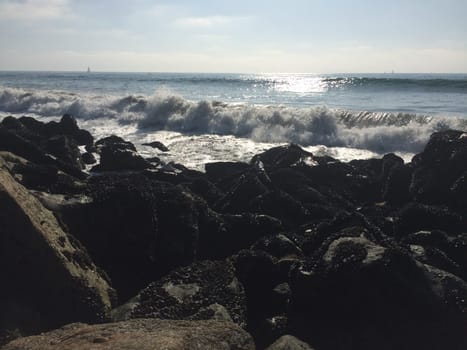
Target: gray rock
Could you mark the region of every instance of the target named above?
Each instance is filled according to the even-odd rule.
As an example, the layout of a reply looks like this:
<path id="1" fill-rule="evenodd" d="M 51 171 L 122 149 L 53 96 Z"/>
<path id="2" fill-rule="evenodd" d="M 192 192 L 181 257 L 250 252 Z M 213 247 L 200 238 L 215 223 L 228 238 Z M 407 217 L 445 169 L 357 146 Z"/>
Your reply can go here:
<path id="1" fill-rule="evenodd" d="M 112 320 L 117 321 L 138 318 L 179 319 L 189 319 L 193 320 L 212 319 L 230 320 L 245 327 L 246 317 L 246 300 L 243 287 L 236 277 L 231 263 L 226 261 L 203 261 L 194 263 L 189 266 L 176 269 L 160 280 L 152 283 L 128 302 L 112 311 Z"/>
<path id="2" fill-rule="evenodd" d="M 311 347 L 306 343 L 300 340 L 293 336 L 289 335 L 284 335 L 268 347 L 266 350 L 313 350 L 313 348 Z"/>
<path id="3" fill-rule="evenodd" d="M 114 297 L 114 291 L 100 273 L 81 244 L 64 231 L 51 211 L 47 210 L 27 189 L 17 182 L 0 163 L 0 279 L 2 286 L 0 293 L 0 329 L 19 329 L 23 334 L 57 327 L 70 322 L 102 322 L 109 319 L 111 304 Z M 25 317 L 18 317 L 19 313 Z"/>
<path id="4" fill-rule="evenodd" d="M 152 350 L 156 349 L 173 350 L 189 350 L 193 349 L 214 350 L 255 350 L 254 341 L 249 334 L 233 323 L 224 321 L 181 321 L 150 319 L 138 319 L 124 322 L 97 325 L 77 324 L 72 324 L 56 330 L 36 336 L 18 339 L 1 348 L 1 350 L 60 350 L 64 349 L 71 350 L 105 350 L 109 349 L 116 350 Z"/>

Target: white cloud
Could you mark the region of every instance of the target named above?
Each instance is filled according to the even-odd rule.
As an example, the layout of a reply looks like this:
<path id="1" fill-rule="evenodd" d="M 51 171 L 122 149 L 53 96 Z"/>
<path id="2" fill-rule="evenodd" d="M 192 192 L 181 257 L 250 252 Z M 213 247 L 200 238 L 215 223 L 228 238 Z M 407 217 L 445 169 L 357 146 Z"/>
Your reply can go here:
<path id="1" fill-rule="evenodd" d="M 253 51 L 233 51 L 223 48 L 193 52 L 189 50 L 175 50 L 158 52 L 112 51 L 103 50 L 83 52 L 78 50 L 72 51 L 61 50 L 36 52 L 0 52 L 0 62 L 5 69 L 21 70 L 25 69 L 46 70 L 69 70 L 84 71 L 88 65 L 95 71 L 137 71 L 200 72 L 254 72 L 292 72 L 329 73 L 352 72 L 382 72 L 394 69 L 397 73 L 410 72 L 419 73 L 467 72 L 467 51 L 432 49 L 406 49 L 380 50 L 363 46 L 354 49 L 342 47 L 324 52 L 317 51 L 308 53 L 287 51 L 274 48 L 264 48 Z"/>
<path id="2" fill-rule="evenodd" d="M 7 0 L 0 2 L 0 19 L 29 21 L 34 20 L 42 20 L 59 19 L 64 17 L 70 15 L 68 0 Z"/>
<path id="3" fill-rule="evenodd" d="M 216 26 L 223 25 L 231 23 L 248 19 L 248 17 L 243 17 L 221 16 L 208 16 L 204 17 L 184 17 L 176 19 L 174 23 L 176 26 L 190 28 L 211 28 Z"/>

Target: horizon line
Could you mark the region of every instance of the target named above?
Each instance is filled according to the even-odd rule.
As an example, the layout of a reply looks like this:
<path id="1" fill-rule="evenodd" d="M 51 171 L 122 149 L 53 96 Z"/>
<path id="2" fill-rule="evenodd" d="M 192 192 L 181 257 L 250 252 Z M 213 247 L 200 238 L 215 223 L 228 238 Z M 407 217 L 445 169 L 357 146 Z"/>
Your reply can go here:
<path id="1" fill-rule="evenodd" d="M 20 72 L 43 73 L 84 73 L 88 74 L 99 73 L 141 73 L 145 74 L 149 73 L 156 74 L 251 74 L 255 75 L 280 74 L 293 74 L 314 75 L 337 74 L 385 74 L 389 75 L 408 74 L 443 74 L 448 75 L 463 74 L 467 74 L 467 72 L 413 72 L 403 71 L 399 72 L 390 70 L 386 71 L 351 72 L 340 71 L 332 72 L 259 72 L 233 72 L 187 71 L 127 71 L 121 70 L 117 71 L 95 70 L 87 71 L 88 66 L 82 70 L 49 70 L 27 69 L 0 69 L 0 72 L 15 72 L 22 73 Z"/>

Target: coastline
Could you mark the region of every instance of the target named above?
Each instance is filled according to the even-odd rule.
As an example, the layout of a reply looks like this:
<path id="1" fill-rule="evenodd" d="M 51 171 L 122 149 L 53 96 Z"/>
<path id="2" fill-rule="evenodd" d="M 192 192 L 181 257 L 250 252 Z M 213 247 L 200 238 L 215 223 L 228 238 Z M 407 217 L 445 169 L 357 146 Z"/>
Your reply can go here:
<path id="1" fill-rule="evenodd" d="M 26 281 L 11 279 L 3 292 L 6 313 L 0 324 L 3 343 L 17 335 L 27 336 L 54 329 L 71 322 L 104 323 L 143 318 L 187 321 L 184 327 L 196 327 L 198 320 L 216 320 L 206 328 L 218 329 L 216 322 L 230 322 L 227 334 L 241 334 L 244 349 L 265 348 L 285 335 L 293 335 L 317 349 L 342 349 L 351 346 L 361 349 L 421 347 L 459 349 L 466 347 L 467 255 L 466 217 L 467 131 L 446 130 L 432 134 L 424 148 L 408 163 L 392 153 L 380 158 L 343 162 L 326 155 L 313 154 L 294 144 L 273 147 L 256 154 L 247 162 L 216 162 L 207 164 L 204 173 L 175 162 L 167 163 L 162 160 L 163 147 L 156 143 L 151 157 L 142 157 L 133 143 L 111 135 L 97 140 L 71 116 L 64 116 L 60 121 L 43 123 L 32 118 L 4 118 L 0 124 L 0 171 L 2 179 L 0 210 L 14 215 L 0 217 L 8 232 L 2 239 L 2 249 L 12 250 L 2 257 L 2 276 L 13 276 L 21 271 L 25 278 L 40 269 L 51 279 L 49 286 L 34 285 L 33 289 L 25 290 Z M 75 269 L 96 273 L 99 288 L 86 273 L 80 274 L 80 287 L 77 297 L 65 294 L 65 303 L 77 310 L 88 304 L 88 313 L 54 310 L 46 299 L 47 289 L 52 294 Z M 24 215 L 39 222 L 26 231 L 33 237 L 47 236 L 52 226 L 61 226 L 57 242 L 71 242 L 72 248 L 43 242 L 24 251 L 14 244 L 15 233 L 24 231 Z M 44 243 L 51 256 L 61 256 L 60 260 L 46 259 L 35 251 Z M 20 338 L 1 349 L 18 349 L 33 338 Z M 23 259 L 24 265 L 10 264 L 15 254 Z M 117 340 L 103 337 L 101 345 L 106 346 Z M 34 211 L 24 210 L 26 201 L 33 203 Z M 92 167 L 90 174 L 83 172 L 85 163 Z M 37 257 L 34 262 L 24 258 L 30 254 Z M 56 275 L 44 271 L 67 271 Z"/>

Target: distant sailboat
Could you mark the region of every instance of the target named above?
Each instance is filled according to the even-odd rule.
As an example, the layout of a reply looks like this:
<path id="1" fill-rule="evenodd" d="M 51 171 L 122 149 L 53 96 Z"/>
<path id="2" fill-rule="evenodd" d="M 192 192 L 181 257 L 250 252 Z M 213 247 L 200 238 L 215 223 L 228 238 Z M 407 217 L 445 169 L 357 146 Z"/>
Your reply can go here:
<path id="1" fill-rule="evenodd" d="M 92 72 L 91 71 L 89 66 L 88 65 L 87 72 L 88 73 Z"/>

